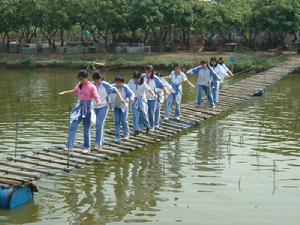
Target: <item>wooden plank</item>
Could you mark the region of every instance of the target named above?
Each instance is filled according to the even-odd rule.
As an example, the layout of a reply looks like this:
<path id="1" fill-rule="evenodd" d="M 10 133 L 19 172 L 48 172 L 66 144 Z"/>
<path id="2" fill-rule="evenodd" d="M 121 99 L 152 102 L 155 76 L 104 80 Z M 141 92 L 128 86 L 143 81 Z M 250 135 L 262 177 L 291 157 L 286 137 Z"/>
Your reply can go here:
<path id="1" fill-rule="evenodd" d="M 14 163 L 13 164 L 8 162 L 0 161 L 0 165 L 3 165 L 8 167 L 15 168 L 22 170 L 24 170 L 28 171 L 41 173 L 52 176 L 56 174 L 56 173 L 40 169 L 32 167 L 28 167 Z"/>
<path id="2" fill-rule="evenodd" d="M 102 146 L 106 146 L 104 145 L 108 146 L 112 146 L 118 148 L 132 151 L 136 149 L 132 147 L 131 147 L 118 144 L 112 143 L 114 142 L 105 141 L 105 144 Z"/>
<path id="3" fill-rule="evenodd" d="M 191 109 L 197 109 L 198 112 L 205 113 L 213 116 L 218 115 L 221 113 L 219 111 L 215 111 L 201 108 L 199 108 L 195 106 L 187 106 L 187 105 L 184 107 Z"/>
<path id="4" fill-rule="evenodd" d="M 35 179 L 40 179 L 41 177 L 40 175 L 28 172 L 18 171 L 20 170 L 14 170 L 4 167 L 0 167 L 0 172 L 3 172 L 7 174 L 13 174 L 22 176 L 27 177 L 29 177 Z"/>
<path id="5" fill-rule="evenodd" d="M 136 149 L 142 148 L 145 146 L 140 144 L 130 142 L 130 140 L 126 140 L 128 141 L 121 141 L 121 143 L 122 145 L 130 147 Z M 105 139 L 111 142 L 114 142 L 114 137 L 112 136 L 106 135 Z M 118 144 L 117 142 L 116 144 Z"/>
<path id="6" fill-rule="evenodd" d="M 13 180 L 21 182 L 25 184 L 25 183 L 29 183 L 33 181 L 35 179 L 31 178 L 18 175 L 7 174 L 2 172 L 0 172 L 0 178 L 6 179 L 9 180 Z"/>
<path id="7" fill-rule="evenodd" d="M 250 96 L 243 95 L 239 94 L 238 96 L 238 94 L 229 92 L 223 89 L 224 90 L 220 91 L 220 95 L 223 96 L 225 96 L 233 98 L 248 100 L 250 97 Z"/>
<path id="8" fill-rule="evenodd" d="M 172 127 L 176 129 L 187 130 L 189 127 L 185 124 L 179 123 L 181 122 L 176 122 L 171 120 L 167 120 L 166 122 L 166 120 L 162 120 L 161 124 Z"/>
<path id="9" fill-rule="evenodd" d="M 73 169 L 71 168 L 60 167 L 55 165 L 51 165 L 44 163 L 35 160 L 35 161 L 24 159 L 13 157 L 7 157 L 7 160 L 17 162 L 21 162 L 27 164 L 34 165 L 47 168 L 56 170 L 60 170 L 64 171 L 69 172 Z M 58 164 L 53 162 L 52 162 L 54 164 Z"/>
<path id="10" fill-rule="evenodd" d="M 143 136 L 141 132 L 138 136 L 136 136 L 132 135 L 131 138 L 133 138 L 137 141 L 142 142 L 146 142 L 150 144 L 153 144 L 158 142 L 162 139 L 155 139 L 155 136 L 154 138 L 151 136 L 146 137 L 144 134 Z"/>
<path id="11" fill-rule="evenodd" d="M 143 147 L 148 145 L 148 142 L 141 142 L 136 140 L 133 135 L 130 135 L 130 136 L 129 140 L 125 140 L 124 138 L 120 139 L 123 141 L 121 142 L 127 142 L 127 141 L 133 144 L 141 145 Z M 116 134 L 112 131 L 108 131 L 105 133 L 111 134 L 109 135 L 113 135 Z"/>
<path id="12" fill-rule="evenodd" d="M 181 132 L 183 129 L 174 128 L 162 123 L 160 124 L 160 128 L 165 129 L 171 129 L 177 133 L 177 132 Z"/>
<path id="13" fill-rule="evenodd" d="M 100 155 L 101 154 L 95 155 L 94 155 L 91 153 L 83 153 L 82 150 L 76 149 L 76 145 L 71 152 L 70 150 L 69 156 L 75 158 L 79 159 L 78 162 L 79 163 L 84 162 L 88 164 L 89 165 L 92 163 L 87 161 L 90 161 L 101 162 L 105 159 L 109 159 L 111 158 L 104 154 Z M 62 149 L 61 147 L 57 146 L 56 149 L 49 149 L 51 148 L 44 149 L 42 150 L 58 154 L 62 154 L 65 156 L 62 158 L 66 159 L 68 155 L 68 152 L 66 151 L 61 151 Z"/>
<path id="14" fill-rule="evenodd" d="M 123 154 L 126 153 L 124 154 L 130 153 L 130 150 L 126 150 L 117 148 L 116 147 L 108 146 L 102 146 L 101 150 L 102 149 L 110 151 L 119 153 Z"/>
<path id="15" fill-rule="evenodd" d="M 8 180 L 4 178 L 0 178 L 0 183 L 2 184 L 6 184 L 10 186 L 19 186 L 23 185 L 23 183 L 19 181 L 12 180 Z"/>
<path id="16" fill-rule="evenodd" d="M 27 158 L 33 159 L 35 160 L 42 161 L 50 163 L 54 163 L 67 166 L 68 165 L 67 160 L 68 159 L 62 160 L 64 161 L 59 161 L 54 158 L 50 157 L 40 157 L 31 155 L 21 154 L 22 157 Z M 81 168 L 84 166 L 77 164 L 79 163 L 75 163 L 69 162 L 69 166 L 71 166 L 77 168 Z"/>
<path id="17" fill-rule="evenodd" d="M 67 154 L 66 154 L 61 151 L 44 150 L 42 151 L 34 151 L 35 154 L 43 156 L 46 156 L 60 160 L 67 160 Z M 74 154 L 72 153 L 70 153 L 70 156 L 69 161 L 76 164 L 81 164 L 90 165 L 93 163 L 86 161 L 88 160 L 82 160 L 74 159 Z M 66 156 L 63 156 L 64 155 Z"/>
<path id="18" fill-rule="evenodd" d="M 201 112 L 196 109 L 188 107 L 185 107 L 181 109 L 185 112 L 194 113 L 198 116 L 204 119 L 204 120 L 212 117 L 210 116 L 212 115 L 206 114 Z"/>
<path id="19" fill-rule="evenodd" d="M 120 151 L 111 147 L 112 148 L 106 149 L 105 149 L 103 145 L 103 148 L 99 149 L 92 149 L 92 152 L 96 152 L 108 154 L 115 156 L 121 156 L 122 154 L 129 153 L 129 151 L 120 150 Z M 112 150 L 113 149 L 115 150 Z"/>

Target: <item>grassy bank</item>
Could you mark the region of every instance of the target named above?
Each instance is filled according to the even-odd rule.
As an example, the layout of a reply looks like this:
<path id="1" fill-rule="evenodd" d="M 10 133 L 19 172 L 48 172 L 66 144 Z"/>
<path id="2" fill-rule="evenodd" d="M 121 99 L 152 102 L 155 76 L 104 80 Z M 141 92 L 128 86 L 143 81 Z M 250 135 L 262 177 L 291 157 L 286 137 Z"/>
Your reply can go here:
<path id="1" fill-rule="evenodd" d="M 6 67 L 12 68 L 21 67 L 33 68 L 40 67 L 53 67 L 78 68 L 85 68 L 88 62 L 93 61 L 104 63 L 106 68 L 112 69 L 131 68 L 140 68 L 148 64 L 152 64 L 157 68 L 171 69 L 173 62 L 179 62 L 183 68 L 186 68 L 197 65 L 201 59 L 209 60 L 211 56 L 219 57 L 221 56 L 225 58 L 227 65 L 231 68 L 233 67 L 235 73 L 239 72 L 252 70 L 256 72 L 265 70 L 287 59 L 287 55 L 276 56 L 272 54 L 259 53 L 209 53 L 183 53 L 161 54 L 128 55 L 105 54 L 81 55 L 31 55 L 9 54 L 0 54 L 0 65 Z M 233 56 L 236 59 L 236 63 L 231 63 L 229 59 Z"/>

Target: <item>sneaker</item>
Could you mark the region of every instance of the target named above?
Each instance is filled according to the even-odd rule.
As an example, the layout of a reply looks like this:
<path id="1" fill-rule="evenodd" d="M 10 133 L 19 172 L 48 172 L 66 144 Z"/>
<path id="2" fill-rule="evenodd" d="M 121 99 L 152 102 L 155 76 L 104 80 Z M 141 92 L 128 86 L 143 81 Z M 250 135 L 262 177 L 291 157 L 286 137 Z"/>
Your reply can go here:
<path id="1" fill-rule="evenodd" d="M 139 135 L 139 131 L 134 131 L 134 136 L 138 136 Z"/>
<path id="2" fill-rule="evenodd" d="M 120 139 L 118 138 L 114 138 L 114 143 L 119 144 L 120 144 Z"/>
<path id="3" fill-rule="evenodd" d="M 67 149 L 69 148 L 67 147 L 63 147 L 62 150 L 67 152 L 70 151 L 71 153 L 72 149 L 72 148 Z"/>
<path id="4" fill-rule="evenodd" d="M 167 121 L 169 120 L 169 117 L 164 117 L 164 120 Z"/>
<path id="5" fill-rule="evenodd" d="M 129 136 L 130 135 L 126 135 L 124 138 L 125 140 L 129 140 L 130 139 Z"/>
<path id="6" fill-rule="evenodd" d="M 174 118 L 177 119 L 175 120 L 180 121 L 180 117 L 179 116 Z"/>
<path id="7" fill-rule="evenodd" d="M 90 153 L 90 149 L 89 148 L 85 148 L 81 151 L 86 154 Z"/>
<path id="8" fill-rule="evenodd" d="M 159 129 L 160 126 L 158 125 L 156 125 L 155 129 Z"/>
<path id="9" fill-rule="evenodd" d="M 95 145 L 94 148 L 96 150 L 101 150 L 102 149 L 102 145 Z"/>
<path id="10" fill-rule="evenodd" d="M 146 133 L 149 134 L 150 130 L 150 128 L 146 128 Z"/>

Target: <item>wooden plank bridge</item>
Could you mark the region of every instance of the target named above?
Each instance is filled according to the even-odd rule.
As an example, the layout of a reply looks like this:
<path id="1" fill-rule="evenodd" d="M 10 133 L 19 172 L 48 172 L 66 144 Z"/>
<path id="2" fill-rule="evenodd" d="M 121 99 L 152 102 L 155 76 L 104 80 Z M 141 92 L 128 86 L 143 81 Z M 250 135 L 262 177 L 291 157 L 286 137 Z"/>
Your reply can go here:
<path id="1" fill-rule="evenodd" d="M 209 109 L 197 108 L 195 104 L 191 103 L 182 105 L 181 110 L 181 121 L 175 121 L 173 113 L 169 121 L 163 121 L 160 128 L 149 134 L 142 133 L 138 136 L 131 135 L 129 140 L 122 140 L 121 144 L 115 144 L 113 140 L 114 138 L 114 129 L 108 129 L 105 131 L 106 143 L 101 150 L 94 150 L 89 154 L 82 153 L 79 146 L 75 147 L 73 151 L 69 153 L 69 162 L 68 159 L 68 153 L 60 147 L 55 147 L 33 151 L 32 153 L 26 153 L 18 154 L 17 157 L 13 156 L 9 156 L 5 159 L 0 161 L 0 190 L 12 189 L 17 189 L 21 187 L 30 187 L 30 191 L 38 191 L 33 182 L 47 176 L 53 176 L 62 172 L 69 172 L 77 168 L 81 168 L 96 163 L 102 163 L 106 160 L 112 159 L 139 149 L 144 149 L 148 146 L 160 142 L 164 139 L 169 138 L 184 130 L 193 127 L 206 120 L 224 113 L 242 102 L 244 102 L 256 94 L 260 93 L 266 87 L 283 78 L 300 67 L 300 57 L 292 57 L 287 61 L 266 71 L 251 76 L 243 80 L 232 85 L 229 88 L 220 90 L 220 101 L 215 109 Z M 1 193 L 0 195 L 0 209 L 1 207 Z"/>

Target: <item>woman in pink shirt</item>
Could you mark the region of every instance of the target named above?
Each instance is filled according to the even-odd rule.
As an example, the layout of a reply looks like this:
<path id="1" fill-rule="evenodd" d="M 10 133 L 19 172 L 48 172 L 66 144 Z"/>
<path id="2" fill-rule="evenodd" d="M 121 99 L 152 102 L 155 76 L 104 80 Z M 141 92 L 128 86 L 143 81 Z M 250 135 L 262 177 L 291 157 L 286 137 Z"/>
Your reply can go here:
<path id="1" fill-rule="evenodd" d="M 97 92 L 96 88 L 88 79 L 88 73 L 84 70 L 79 70 L 78 76 L 79 84 L 75 86 L 74 90 L 64 91 L 60 92 L 59 95 L 62 95 L 70 93 L 74 93 L 78 96 L 79 100 L 77 104 L 73 110 L 71 116 L 71 122 L 68 141 L 67 146 L 68 149 L 72 150 L 74 146 L 75 136 L 77 128 L 81 121 L 83 119 L 84 132 L 84 136 L 83 153 L 90 153 L 90 132 L 91 112 L 93 109 L 91 103 L 93 99 L 96 101 L 96 104 L 100 104 L 100 98 Z"/>

